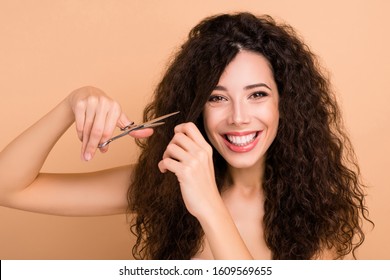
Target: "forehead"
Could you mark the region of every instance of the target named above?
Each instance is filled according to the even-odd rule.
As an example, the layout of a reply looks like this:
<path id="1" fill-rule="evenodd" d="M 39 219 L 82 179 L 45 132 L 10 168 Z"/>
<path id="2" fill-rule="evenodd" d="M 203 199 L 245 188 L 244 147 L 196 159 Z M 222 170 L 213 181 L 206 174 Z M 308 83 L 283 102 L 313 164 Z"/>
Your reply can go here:
<path id="1" fill-rule="evenodd" d="M 227 66 L 221 76 L 219 80 L 219 84 L 223 84 L 240 83 L 246 84 L 256 82 L 262 82 L 271 85 L 275 84 L 273 73 L 271 66 L 268 60 L 262 55 L 258 53 L 245 50 L 241 50 L 235 57 Z"/>

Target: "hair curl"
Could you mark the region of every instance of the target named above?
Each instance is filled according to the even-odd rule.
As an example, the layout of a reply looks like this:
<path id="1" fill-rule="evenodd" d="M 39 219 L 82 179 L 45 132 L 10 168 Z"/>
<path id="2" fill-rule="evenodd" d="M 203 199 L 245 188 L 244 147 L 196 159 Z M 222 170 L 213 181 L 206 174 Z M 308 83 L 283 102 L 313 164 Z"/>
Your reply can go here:
<path id="1" fill-rule="evenodd" d="M 201 249 L 204 233 L 197 219 L 188 212 L 181 196 L 179 184 L 174 174 L 161 174 L 156 168 L 172 136 L 175 125 L 184 122 L 194 122 L 207 140 L 203 125 L 202 110 L 225 68 L 241 49 L 257 52 L 267 58 L 271 66 L 280 96 L 279 101 L 280 121 L 277 135 L 266 155 L 265 179 L 263 185 L 265 196 L 265 211 L 263 222 L 266 243 L 275 259 L 308 259 L 318 257 L 323 250 L 330 249 L 340 259 L 360 246 L 364 240 L 362 225 L 363 219 L 368 220 L 368 211 L 364 204 L 364 185 L 360 182 L 358 165 L 350 142 L 343 127 L 341 115 L 327 78 L 314 55 L 289 25 L 277 23 L 269 16 L 257 17 L 248 13 L 240 13 L 232 15 L 224 14 L 205 19 L 192 29 L 186 41 L 171 62 L 162 80 L 155 91 L 153 100 L 144 111 L 144 120 L 175 111 L 182 111 L 179 115 L 167 119 L 163 129 L 156 128 L 154 136 L 138 142 L 141 152 L 128 193 L 129 213 L 136 213 L 130 230 L 138 237 L 132 253 L 135 258 L 164 259 L 189 259 Z M 220 190 L 226 178 L 226 163 L 214 148 L 213 153 L 217 185 Z"/>

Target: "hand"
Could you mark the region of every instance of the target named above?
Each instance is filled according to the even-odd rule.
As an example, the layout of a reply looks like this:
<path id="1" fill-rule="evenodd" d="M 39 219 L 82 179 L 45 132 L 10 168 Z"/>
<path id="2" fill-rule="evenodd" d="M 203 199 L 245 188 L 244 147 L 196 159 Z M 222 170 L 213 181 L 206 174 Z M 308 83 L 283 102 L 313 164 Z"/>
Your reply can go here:
<path id="1" fill-rule="evenodd" d="M 176 175 L 180 185 L 182 195 L 186 206 L 189 212 L 197 218 L 206 216 L 210 213 L 209 209 L 211 209 L 216 199 L 221 199 L 216 184 L 214 174 L 214 170 L 212 158 L 212 148 L 206 141 L 196 126 L 192 123 L 184 123 L 175 127 L 175 134 L 171 141 L 168 145 L 163 155 L 163 159 L 159 162 L 158 166 L 161 172 L 171 171 Z"/>
<path id="2" fill-rule="evenodd" d="M 74 114 L 77 133 L 78 137 L 82 142 L 81 156 L 84 160 L 88 161 L 92 159 L 97 149 L 99 144 L 104 142 L 112 137 L 115 127 L 123 128 L 129 124 L 130 122 L 125 114 L 121 110 L 119 103 L 113 100 L 98 88 L 87 86 L 75 90 L 68 96 L 68 100 Z M 128 134 L 136 138 L 142 138 L 150 136 L 153 132 L 152 128 L 143 130 L 135 131 Z M 105 152 L 108 150 L 108 146 L 100 148 L 100 152 Z"/>

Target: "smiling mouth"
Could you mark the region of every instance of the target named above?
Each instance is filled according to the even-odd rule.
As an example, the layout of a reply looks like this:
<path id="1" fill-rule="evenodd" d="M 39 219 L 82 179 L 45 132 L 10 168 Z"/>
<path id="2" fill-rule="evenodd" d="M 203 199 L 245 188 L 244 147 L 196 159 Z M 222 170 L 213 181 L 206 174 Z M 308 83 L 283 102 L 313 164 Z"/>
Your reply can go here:
<path id="1" fill-rule="evenodd" d="M 231 144 L 235 146 L 241 147 L 246 146 L 250 144 L 255 141 L 256 137 L 258 136 L 259 132 L 254 132 L 249 134 L 243 135 L 237 135 L 225 134 L 224 136 L 227 141 Z"/>

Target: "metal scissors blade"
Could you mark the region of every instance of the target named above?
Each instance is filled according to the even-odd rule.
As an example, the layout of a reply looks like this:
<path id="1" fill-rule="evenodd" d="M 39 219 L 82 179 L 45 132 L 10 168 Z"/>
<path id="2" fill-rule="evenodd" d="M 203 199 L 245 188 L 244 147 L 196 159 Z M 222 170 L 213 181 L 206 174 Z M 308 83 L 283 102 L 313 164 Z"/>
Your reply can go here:
<path id="1" fill-rule="evenodd" d="M 98 149 L 106 146 L 113 141 L 126 135 L 132 131 L 155 127 L 159 126 L 164 124 L 164 122 L 159 122 L 162 120 L 179 113 L 179 111 L 164 115 L 146 122 L 138 125 L 131 125 L 127 127 L 126 128 L 122 133 L 98 145 Z"/>

